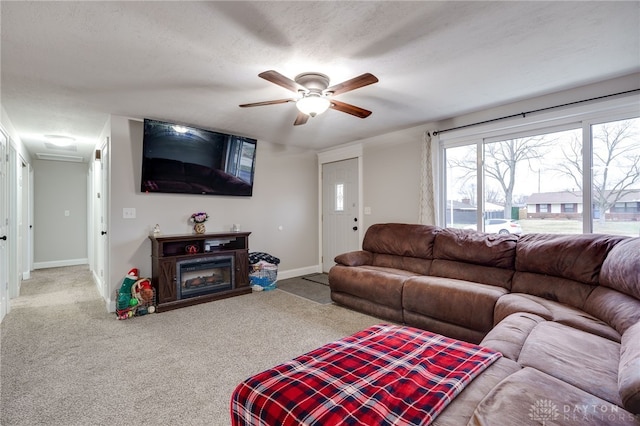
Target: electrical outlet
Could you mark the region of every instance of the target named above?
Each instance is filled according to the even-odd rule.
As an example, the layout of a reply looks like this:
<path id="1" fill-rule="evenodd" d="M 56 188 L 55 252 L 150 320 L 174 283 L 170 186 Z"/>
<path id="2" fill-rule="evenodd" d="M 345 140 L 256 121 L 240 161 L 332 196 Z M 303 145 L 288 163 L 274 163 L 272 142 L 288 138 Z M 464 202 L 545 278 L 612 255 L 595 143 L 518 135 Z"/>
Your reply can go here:
<path id="1" fill-rule="evenodd" d="M 136 217 L 136 209 L 134 208 L 123 208 L 123 218 L 126 219 L 135 219 Z"/>

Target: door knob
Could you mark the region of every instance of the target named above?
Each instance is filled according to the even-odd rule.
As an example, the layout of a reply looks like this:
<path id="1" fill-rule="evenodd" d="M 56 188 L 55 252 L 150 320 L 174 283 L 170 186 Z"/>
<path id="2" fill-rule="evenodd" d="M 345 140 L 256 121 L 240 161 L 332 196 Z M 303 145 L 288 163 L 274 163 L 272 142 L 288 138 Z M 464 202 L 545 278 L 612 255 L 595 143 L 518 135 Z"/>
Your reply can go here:
<path id="1" fill-rule="evenodd" d="M 355 225 L 352 229 L 354 230 L 352 231 L 357 231 L 358 229 L 357 225 L 356 227 Z"/>
<path id="2" fill-rule="evenodd" d="M 7 236 L 6 235 L 1 237 L 0 238 L 1 240 L 5 240 L 6 241 L 7 240 Z"/>
<path id="3" fill-rule="evenodd" d="M 105 235 L 108 233 L 105 231 L 101 231 L 101 235 Z"/>

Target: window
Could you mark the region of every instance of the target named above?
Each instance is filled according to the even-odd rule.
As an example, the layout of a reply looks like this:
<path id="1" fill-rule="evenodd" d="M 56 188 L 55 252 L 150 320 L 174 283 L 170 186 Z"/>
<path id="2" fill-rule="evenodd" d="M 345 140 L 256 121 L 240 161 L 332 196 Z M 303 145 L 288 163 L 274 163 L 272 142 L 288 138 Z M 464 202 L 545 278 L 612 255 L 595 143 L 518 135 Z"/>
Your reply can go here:
<path id="1" fill-rule="evenodd" d="M 340 212 L 344 211 L 344 184 L 342 183 L 338 183 L 335 187 L 335 210 L 336 212 Z"/>
<path id="2" fill-rule="evenodd" d="M 623 119 L 597 119 L 592 106 L 588 114 L 566 114 L 562 120 L 548 113 L 547 120 L 538 119 L 522 125 L 522 131 L 514 131 L 515 126 L 508 127 L 510 134 L 501 135 L 501 130 L 483 128 L 481 133 L 476 134 L 470 129 L 455 137 L 440 136 L 444 173 L 440 174 L 447 200 L 442 199 L 441 216 L 446 227 L 475 228 L 486 228 L 487 220 L 496 218 L 517 220 L 524 233 L 542 232 L 561 233 L 593 232 L 635 236 L 640 235 L 640 118 L 634 116 L 633 109 L 621 108 L 618 117 L 630 114 Z M 583 205 L 592 206 L 584 210 Z"/>
<path id="3" fill-rule="evenodd" d="M 593 225 L 594 232 L 636 236 L 640 235 L 640 214 L 630 206 L 640 200 L 640 118 L 607 122 L 592 126 L 593 152 L 592 193 L 593 201 L 597 206 L 600 213 L 598 219 L 594 218 Z"/>
<path id="4" fill-rule="evenodd" d="M 446 152 L 446 161 L 447 167 L 445 171 L 447 184 L 446 207 L 445 222 L 447 227 L 470 228 L 476 229 L 477 224 L 477 199 L 476 162 L 477 160 L 476 147 L 473 145 L 448 149 Z"/>

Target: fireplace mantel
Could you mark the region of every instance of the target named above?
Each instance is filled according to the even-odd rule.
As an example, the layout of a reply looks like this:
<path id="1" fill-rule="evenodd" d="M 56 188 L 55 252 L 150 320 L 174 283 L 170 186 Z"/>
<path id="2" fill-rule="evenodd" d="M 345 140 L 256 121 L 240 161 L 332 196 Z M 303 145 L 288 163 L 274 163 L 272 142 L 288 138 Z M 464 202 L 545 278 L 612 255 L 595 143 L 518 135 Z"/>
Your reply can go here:
<path id="1" fill-rule="evenodd" d="M 230 297 L 250 293 L 251 289 L 249 282 L 248 238 L 251 232 L 227 232 L 219 233 L 172 235 L 150 235 L 152 250 L 152 284 L 156 291 L 158 305 L 156 310 L 159 312 Z M 212 286 L 210 293 L 197 295 L 192 297 L 181 297 L 178 279 L 180 265 L 187 263 L 191 260 L 195 263 L 217 258 L 232 258 L 233 271 L 230 288 L 219 288 Z"/>

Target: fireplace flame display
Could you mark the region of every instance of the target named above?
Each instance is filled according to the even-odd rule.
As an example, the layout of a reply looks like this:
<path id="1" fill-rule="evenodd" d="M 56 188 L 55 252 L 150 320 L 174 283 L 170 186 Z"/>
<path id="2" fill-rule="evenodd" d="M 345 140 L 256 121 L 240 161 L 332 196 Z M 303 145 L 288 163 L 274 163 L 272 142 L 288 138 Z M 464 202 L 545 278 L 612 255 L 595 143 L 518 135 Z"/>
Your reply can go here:
<path id="1" fill-rule="evenodd" d="M 234 277 L 234 257 L 226 255 L 194 259 L 184 260 L 177 263 L 177 291 L 178 299 L 182 299 L 192 297 L 233 289 Z"/>

